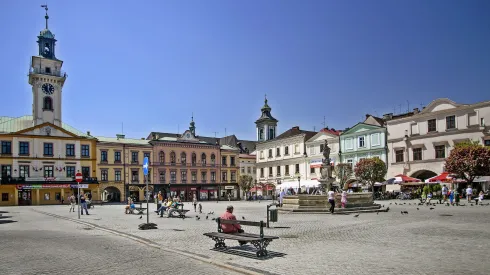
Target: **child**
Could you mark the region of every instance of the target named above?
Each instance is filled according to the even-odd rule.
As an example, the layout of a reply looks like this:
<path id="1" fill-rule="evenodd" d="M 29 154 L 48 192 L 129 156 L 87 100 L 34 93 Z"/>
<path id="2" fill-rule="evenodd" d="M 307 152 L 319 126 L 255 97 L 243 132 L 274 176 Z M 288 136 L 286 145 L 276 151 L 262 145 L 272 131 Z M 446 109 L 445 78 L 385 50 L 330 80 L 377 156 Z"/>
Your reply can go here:
<path id="1" fill-rule="evenodd" d="M 479 202 L 481 205 L 482 201 L 483 203 L 484 195 L 483 191 L 480 191 L 479 196 Z"/>
<path id="2" fill-rule="evenodd" d="M 453 205 L 454 196 L 454 192 L 455 191 L 451 190 L 449 192 L 449 200 L 451 205 Z"/>
<path id="3" fill-rule="evenodd" d="M 202 214 L 202 206 L 200 202 L 198 205 L 199 213 Z"/>
<path id="4" fill-rule="evenodd" d="M 344 208 L 345 208 L 345 206 L 347 202 L 347 192 L 345 191 L 343 191 L 341 197 L 341 207 Z"/>

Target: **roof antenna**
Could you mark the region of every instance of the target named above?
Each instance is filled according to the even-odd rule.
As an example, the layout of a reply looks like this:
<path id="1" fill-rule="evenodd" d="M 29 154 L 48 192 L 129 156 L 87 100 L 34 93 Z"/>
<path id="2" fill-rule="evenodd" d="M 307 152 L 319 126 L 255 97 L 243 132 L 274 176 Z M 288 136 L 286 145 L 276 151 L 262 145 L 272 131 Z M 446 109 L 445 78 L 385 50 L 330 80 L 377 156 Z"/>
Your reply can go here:
<path id="1" fill-rule="evenodd" d="M 47 13 L 48 9 L 48 5 L 46 3 L 45 5 L 41 5 L 41 7 L 45 9 L 46 13 L 45 17 L 46 23 L 46 29 L 48 29 L 48 21 L 49 17 Z"/>
<path id="2" fill-rule="evenodd" d="M 122 130 L 121 134 L 124 134 L 124 130 L 123 121 L 122 123 Z"/>
<path id="3" fill-rule="evenodd" d="M 227 130 L 225 127 L 225 137 L 227 136 L 227 132 L 226 134 Z"/>
<path id="4" fill-rule="evenodd" d="M 217 135 L 219 132 L 213 132 L 215 136 L 216 139 Z"/>

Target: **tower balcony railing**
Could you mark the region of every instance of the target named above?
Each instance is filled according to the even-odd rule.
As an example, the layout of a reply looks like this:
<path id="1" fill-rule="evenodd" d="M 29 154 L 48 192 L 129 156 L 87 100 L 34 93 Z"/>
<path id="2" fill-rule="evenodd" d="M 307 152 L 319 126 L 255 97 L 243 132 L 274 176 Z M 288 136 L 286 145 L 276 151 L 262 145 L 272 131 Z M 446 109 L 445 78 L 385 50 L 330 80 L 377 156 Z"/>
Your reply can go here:
<path id="1" fill-rule="evenodd" d="M 52 70 L 48 70 L 48 71 L 42 68 L 30 68 L 29 72 L 29 76 L 31 74 L 41 74 L 60 77 L 66 78 L 67 76 L 66 72 L 59 70 L 58 71 Z"/>

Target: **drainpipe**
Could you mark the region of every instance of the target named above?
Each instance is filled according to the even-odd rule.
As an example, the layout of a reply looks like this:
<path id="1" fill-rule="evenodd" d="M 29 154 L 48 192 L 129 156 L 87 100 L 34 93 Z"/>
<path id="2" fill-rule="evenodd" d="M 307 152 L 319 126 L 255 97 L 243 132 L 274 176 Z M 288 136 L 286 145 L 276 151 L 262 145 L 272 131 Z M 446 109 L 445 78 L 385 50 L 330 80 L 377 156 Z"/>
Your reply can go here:
<path id="1" fill-rule="evenodd" d="M 126 163 L 125 144 L 123 144 L 123 161 L 122 159 L 123 167 L 123 171 L 124 183 L 125 195 L 124 200 L 125 202 L 127 198 L 129 193 L 129 187 L 126 178 Z"/>

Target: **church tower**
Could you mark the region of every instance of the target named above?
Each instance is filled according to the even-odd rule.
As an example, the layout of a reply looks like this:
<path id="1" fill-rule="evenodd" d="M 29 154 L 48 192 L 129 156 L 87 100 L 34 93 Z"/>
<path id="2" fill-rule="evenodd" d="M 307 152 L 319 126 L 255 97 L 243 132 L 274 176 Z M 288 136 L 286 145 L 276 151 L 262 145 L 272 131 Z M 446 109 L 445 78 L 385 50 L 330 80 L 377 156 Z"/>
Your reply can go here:
<path id="1" fill-rule="evenodd" d="M 275 138 L 276 136 L 277 124 L 278 120 L 271 116 L 271 108 L 268 104 L 267 98 L 265 97 L 264 105 L 261 109 L 262 114 L 260 118 L 255 122 L 257 131 L 257 141 L 259 142 L 271 140 Z"/>
<path id="2" fill-rule="evenodd" d="M 55 54 L 56 38 L 48 28 L 48 22 L 49 18 L 47 5 L 43 5 L 46 11 L 45 19 L 46 21 L 45 29 L 41 31 L 38 37 L 38 55 L 32 56 L 29 74 L 29 83 L 32 87 L 33 99 L 32 109 L 34 126 L 48 122 L 60 127 L 62 126 L 62 114 L 61 110 L 62 98 L 62 90 L 67 74 L 61 71 L 63 61 L 56 58 Z"/>

